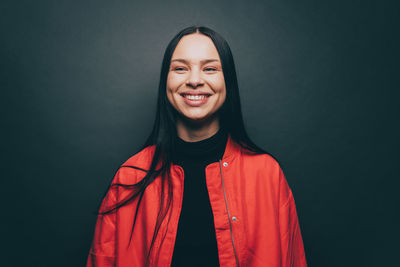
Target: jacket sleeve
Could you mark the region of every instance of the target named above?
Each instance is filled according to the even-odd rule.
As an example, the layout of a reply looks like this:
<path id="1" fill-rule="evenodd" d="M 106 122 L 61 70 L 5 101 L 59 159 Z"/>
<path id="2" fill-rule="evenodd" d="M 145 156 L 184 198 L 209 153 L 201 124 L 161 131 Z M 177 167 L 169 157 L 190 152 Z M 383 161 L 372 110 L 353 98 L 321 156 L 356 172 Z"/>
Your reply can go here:
<path id="1" fill-rule="evenodd" d="M 105 215 L 98 214 L 95 228 L 94 235 L 89 254 L 87 261 L 87 267 L 102 267 L 115 266 L 116 258 L 116 211 Z M 117 189 L 111 186 L 101 204 L 99 212 L 106 210 L 116 203 L 117 199 Z M 117 177 L 119 172 L 118 171 L 114 179 L 114 181 Z"/>
<path id="2" fill-rule="evenodd" d="M 281 250 L 282 260 L 281 258 L 282 267 L 305 267 L 307 266 L 304 249 L 295 203 L 291 190 L 288 185 L 284 175 L 281 169 L 279 171 L 280 188 L 279 199 L 280 206 L 279 209 L 279 221 L 281 244 Z"/>

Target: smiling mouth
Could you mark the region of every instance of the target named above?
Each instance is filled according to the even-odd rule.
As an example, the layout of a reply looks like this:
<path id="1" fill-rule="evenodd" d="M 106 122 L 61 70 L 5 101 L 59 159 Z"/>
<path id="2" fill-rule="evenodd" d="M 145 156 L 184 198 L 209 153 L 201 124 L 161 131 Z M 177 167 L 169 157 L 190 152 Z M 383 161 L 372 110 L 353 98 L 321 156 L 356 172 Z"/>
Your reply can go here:
<path id="1" fill-rule="evenodd" d="M 186 99 L 194 101 L 198 100 L 202 100 L 209 97 L 210 96 L 212 95 L 208 94 L 194 95 L 190 94 L 182 94 L 180 95 Z"/>
<path id="2" fill-rule="evenodd" d="M 205 104 L 208 100 L 209 96 L 212 96 L 209 94 L 200 94 L 196 95 L 192 94 L 181 94 L 186 105 L 193 107 L 199 107 Z"/>

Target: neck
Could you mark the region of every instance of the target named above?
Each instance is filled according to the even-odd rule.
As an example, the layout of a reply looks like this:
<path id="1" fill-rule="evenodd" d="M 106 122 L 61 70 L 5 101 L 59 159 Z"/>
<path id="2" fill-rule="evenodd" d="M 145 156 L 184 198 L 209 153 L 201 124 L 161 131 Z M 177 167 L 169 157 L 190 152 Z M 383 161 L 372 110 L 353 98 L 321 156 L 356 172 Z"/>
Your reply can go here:
<path id="1" fill-rule="evenodd" d="M 181 119 L 177 120 L 177 133 L 179 137 L 183 140 L 187 142 L 195 142 L 203 140 L 208 138 L 212 136 L 218 132 L 219 128 L 219 121 L 217 117 L 215 119 L 200 123 L 198 123 L 187 121 Z"/>

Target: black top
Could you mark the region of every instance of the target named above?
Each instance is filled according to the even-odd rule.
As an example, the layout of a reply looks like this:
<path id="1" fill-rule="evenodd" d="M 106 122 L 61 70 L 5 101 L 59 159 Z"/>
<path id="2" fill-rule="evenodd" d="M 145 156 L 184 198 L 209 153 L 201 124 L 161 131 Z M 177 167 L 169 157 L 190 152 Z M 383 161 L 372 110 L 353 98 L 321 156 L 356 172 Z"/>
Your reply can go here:
<path id="1" fill-rule="evenodd" d="M 178 225 L 177 234 L 171 267 L 185 266 L 209 266 L 207 267 L 219 266 L 218 253 L 213 215 L 206 185 L 205 171 L 205 167 L 211 163 L 219 161 L 223 156 L 227 141 L 227 134 L 224 130 L 220 129 L 216 134 L 207 139 L 196 142 L 187 142 L 177 137 L 177 143 L 176 152 L 173 156 L 173 160 L 174 164 L 179 165 L 184 169 L 184 188 L 182 208 Z"/>

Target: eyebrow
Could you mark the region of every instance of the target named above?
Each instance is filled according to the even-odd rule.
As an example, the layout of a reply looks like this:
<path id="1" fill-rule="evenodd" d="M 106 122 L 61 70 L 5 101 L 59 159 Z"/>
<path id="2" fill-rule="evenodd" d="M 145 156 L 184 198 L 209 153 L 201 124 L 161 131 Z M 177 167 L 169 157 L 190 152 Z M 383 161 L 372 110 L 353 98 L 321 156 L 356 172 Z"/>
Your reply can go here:
<path id="1" fill-rule="evenodd" d="M 203 64 L 205 64 L 211 62 L 220 61 L 217 59 L 207 59 L 199 61 Z M 175 59 L 171 60 L 171 62 L 175 62 L 176 61 L 188 64 L 190 62 L 188 61 L 187 60 L 178 58 L 179 59 Z"/>

